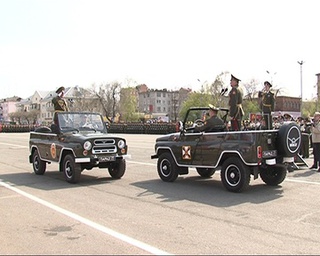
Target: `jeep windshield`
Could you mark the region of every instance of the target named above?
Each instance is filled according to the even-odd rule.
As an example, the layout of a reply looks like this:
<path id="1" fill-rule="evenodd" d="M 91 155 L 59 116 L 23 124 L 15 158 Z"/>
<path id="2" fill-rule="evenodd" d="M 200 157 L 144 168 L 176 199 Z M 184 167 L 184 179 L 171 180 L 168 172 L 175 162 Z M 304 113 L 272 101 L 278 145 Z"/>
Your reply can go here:
<path id="1" fill-rule="evenodd" d="M 210 118 L 209 113 L 209 108 L 207 107 L 193 107 L 195 108 L 190 108 L 187 113 L 184 122 L 184 128 L 188 130 L 194 128 L 195 126 L 199 126 L 203 125 L 205 121 L 209 118 Z M 226 118 L 228 113 L 228 109 L 223 108 L 219 108 L 219 110 L 217 116 L 223 120 L 226 124 Z"/>
<path id="2" fill-rule="evenodd" d="M 78 113 L 62 112 L 57 115 L 59 116 L 58 117 L 59 125 L 61 132 L 76 131 L 80 132 L 84 131 L 105 132 L 107 132 L 106 131 L 102 118 L 100 114 L 92 113 Z"/>

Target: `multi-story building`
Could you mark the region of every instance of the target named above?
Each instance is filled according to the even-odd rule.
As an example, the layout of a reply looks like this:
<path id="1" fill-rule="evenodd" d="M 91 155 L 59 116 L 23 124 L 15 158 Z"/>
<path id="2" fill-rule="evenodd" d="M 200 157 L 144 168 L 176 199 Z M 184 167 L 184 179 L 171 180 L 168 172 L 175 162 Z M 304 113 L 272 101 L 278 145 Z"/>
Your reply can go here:
<path id="1" fill-rule="evenodd" d="M 147 89 L 146 85 L 142 85 L 142 90 L 138 85 L 138 111 L 144 113 L 146 116 L 146 118 L 164 118 L 170 121 L 177 121 L 178 114 L 180 110 L 182 103 L 187 97 L 189 92 L 191 92 L 191 89 L 186 89 L 182 88 L 176 91 L 164 89 L 160 90 L 156 89 Z"/>
<path id="2" fill-rule="evenodd" d="M 22 99 L 19 97 L 15 96 L 13 97 L 7 98 L 0 100 L 0 122 L 11 122 L 9 113 L 16 112 L 17 110 L 17 106 L 16 104 L 20 102 Z"/>
<path id="3" fill-rule="evenodd" d="M 301 98 L 299 97 L 278 96 L 277 96 L 276 99 L 275 109 L 274 112 L 274 116 L 277 116 L 287 114 L 291 115 L 294 119 L 301 116 L 301 111 L 300 113 L 301 105 Z"/>

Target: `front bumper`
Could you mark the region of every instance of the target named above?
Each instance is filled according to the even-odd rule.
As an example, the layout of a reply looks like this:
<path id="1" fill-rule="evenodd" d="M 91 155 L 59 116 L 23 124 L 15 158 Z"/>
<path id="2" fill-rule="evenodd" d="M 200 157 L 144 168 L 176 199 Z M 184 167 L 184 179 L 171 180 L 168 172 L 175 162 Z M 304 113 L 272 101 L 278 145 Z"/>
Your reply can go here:
<path id="1" fill-rule="evenodd" d="M 75 158 L 75 163 L 80 163 L 78 164 L 85 163 L 89 163 L 97 165 L 98 164 L 101 162 L 102 163 L 110 162 L 114 162 L 118 160 L 125 159 L 131 159 L 131 155 L 125 154 L 127 155 L 98 155 L 87 157 Z"/>

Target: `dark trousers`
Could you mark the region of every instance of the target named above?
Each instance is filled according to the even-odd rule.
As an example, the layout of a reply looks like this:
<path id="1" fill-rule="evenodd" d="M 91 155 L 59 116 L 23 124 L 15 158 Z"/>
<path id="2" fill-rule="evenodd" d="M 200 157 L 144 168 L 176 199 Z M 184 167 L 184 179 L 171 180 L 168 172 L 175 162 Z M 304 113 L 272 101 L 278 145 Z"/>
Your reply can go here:
<path id="1" fill-rule="evenodd" d="M 270 130 L 270 129 L 274 128 L 272 126 L 272 118 L 271 113 L 263 113 L 263 117 L 265 124 L 266 129 Z"/>
<path id="2" fill-rule="evenodd" d="M 232 119 L 231 122 L 231 130 L 234 131 L 240 131 L 241 129 L 241 120 L 239 119 Z"/>
<path id="3" fill-rule="evenodd" d="M 300 155 L 304 158 L 309 158 L 309 134 L 305 133 L 302 133 L 302 138 L 300 150 Z"/>
<path id="4" fill-rule="evenodd" d="M 314 160 L 314 164 L 312 165 L 319 167 L 320 167 L 320 143 L 318 142 L 314 143 L 316 142 L 313 142 L 313 150 Z"/>

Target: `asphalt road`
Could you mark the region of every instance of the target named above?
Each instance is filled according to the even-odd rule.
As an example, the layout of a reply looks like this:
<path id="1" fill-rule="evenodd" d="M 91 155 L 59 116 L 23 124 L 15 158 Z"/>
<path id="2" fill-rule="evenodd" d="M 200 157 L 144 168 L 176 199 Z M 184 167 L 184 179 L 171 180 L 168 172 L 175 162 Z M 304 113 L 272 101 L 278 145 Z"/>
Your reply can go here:
<path id="1" fill-rule="evenodd" d="M 106 170 L 96 168 L 90 171 L 83 171 L 79 184 L 70 184 L 66 182 L 56 163 L 48 164 L 46 173 L 42 176 L 35 175 L 28 161 L 28 133 L 0 133 L 0 254 L 51 254 L 82 254 L 98 255 L 115 254 L 219 254 L 245 255 L 252 254 L 281 254 L 302 255 L 320 254 L 320 174 L 305 167 L 289 174 L 282 184 L 276 187 L 268 187 L 259 179 L 251 181 L 249 189 L 242 193 L 232 193 L 225 190 L 221 184 L 219 170 L 209 179 L 200 178 L 193 168 L 187 176 L 180 176 L 174 183 L 167 183 L 160 180 L 156 168 L 156 161 L 149 158 L 154 152 L 154 141 L 159 135 L 120 135 L 127 139 L 132 159 L 127 161 L 127 169 L 123 179 L 113 181 Z M 312 158 L 306 160 L 311 164 Z"/>

